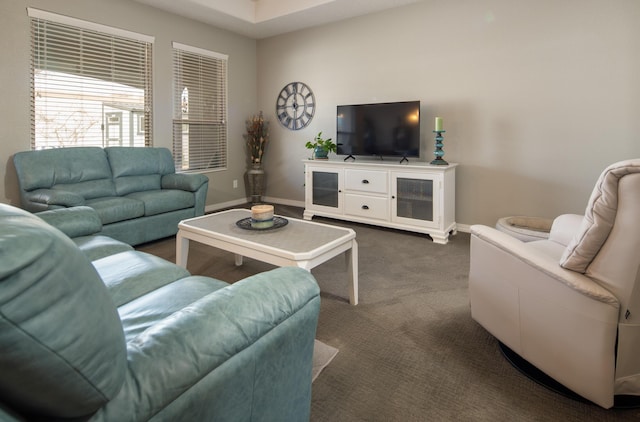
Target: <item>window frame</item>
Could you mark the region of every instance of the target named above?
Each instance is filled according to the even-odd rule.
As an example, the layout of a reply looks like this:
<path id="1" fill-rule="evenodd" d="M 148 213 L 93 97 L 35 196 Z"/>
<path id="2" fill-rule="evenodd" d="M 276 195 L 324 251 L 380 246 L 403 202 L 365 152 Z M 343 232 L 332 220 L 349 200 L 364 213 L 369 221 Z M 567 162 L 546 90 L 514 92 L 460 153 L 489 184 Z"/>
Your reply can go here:
<path id="1" fill-rule="evenodd" d="M 227 170 L 229 153 L 228 120 L 228 55 L 173 41 L 172 46 L 172 97 L 173 101 L 172 130 L 173 155 L 177 172 L 205 172 Z M 210 98 L 202 94 L 213 89 L 212 109 L 219 107 L 221 111 L 207 111 L 205 106 Z M 204 63 L 200 71 L 185 65 L 185 60 L 198 60 Z M 190 138 L 185 141 L 185 133 L 189 138 L 193 133 L 192 129 L 198 128 L 200 135 L 192 146 Z M 191 77 L 199 80 L 197 89 L 186 85 Z M 214 68 L 219 72 L 207 78 L 203 70 Z M 208 134 L 214 136 L 213 144 L 207 146 L 205 138 Z M 196 108 L 196 119 L 190 119 L 190 108 Z M 188 94 L 198 99 L 194 102 L 195 107 L 190 106 Z M 188 93 L 185 105 L 185 89 Z M 186 154 L 182 151 L 188 148 Z"/>
<path id="2" fill-rule="evenodd" d="M 106 132 L 108 125 L 107 114 L 117 112 L 121 108 L 126 115 L 127 138 L 130 145 L 145 147 L 153 145 L 153 45 L 155 37 L 32 8 L 26 8 L 30 23 L 30 77 L 31 149 L 83 146 L 109 146 Z M 65 124 L 60 128 L 64 135 L 55 140 L 50 136 L 48 123 L 42 125 L 41 120 L 58 119 L 64 122 L 64 113 L 55 110 L 64 110 L 69 99 L 82 103 L 73 111 L 83 115 L 87 107 L 94 128 L 80 127 L 77 131 Z M 108 101 L 112 98 L 127 98 L 122 92 L 137 91 L 143 99 L 128 103 L 121 101 Z M 70 53 L 63 46 L 68 42 L 84 54 Z M 39 89 L 52 90 L 52 94 L 43 101 Z M 76 140 L 68 134 L 71 129 L 79 134 Z M 65 92 L 69 98 L 65 101 L 60 99 L 60 92 Z M 46 81 L 53 85 L 42 85 L 42 81 Z M 119 143 L 126 139 L 120 136 Z M 140 123 L 144 124 L 143 128 L 137 127 Z"/>

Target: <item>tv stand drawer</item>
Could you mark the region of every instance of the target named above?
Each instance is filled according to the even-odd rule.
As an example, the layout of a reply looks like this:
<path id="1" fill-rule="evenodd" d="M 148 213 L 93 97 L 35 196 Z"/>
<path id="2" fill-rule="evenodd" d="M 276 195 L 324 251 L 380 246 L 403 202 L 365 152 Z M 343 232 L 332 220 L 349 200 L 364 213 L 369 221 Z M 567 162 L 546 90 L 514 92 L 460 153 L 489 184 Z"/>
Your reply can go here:
<path id="1" fill-rule="evenodd" d="M 385 194 L 388 193 L 388 172 L 386 171 L 352 169 L 345 169 L 345 188 L 348 190 L 355 190 L 365 192 Z"/>
<path id="2" fill-rule="evenodd" d="M 350 215 L 381 220 L 387 220 L 389 217 L 389 203 L 387 198 L 353 194 L 345 194 L 345 213 Z"/>

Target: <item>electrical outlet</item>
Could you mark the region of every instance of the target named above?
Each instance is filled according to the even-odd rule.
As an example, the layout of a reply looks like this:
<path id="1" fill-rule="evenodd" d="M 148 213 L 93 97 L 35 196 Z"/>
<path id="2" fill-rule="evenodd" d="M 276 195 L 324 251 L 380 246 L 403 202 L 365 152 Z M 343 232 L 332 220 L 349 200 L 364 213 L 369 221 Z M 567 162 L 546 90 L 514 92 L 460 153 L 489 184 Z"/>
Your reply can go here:
<path id="1" fill-rule="evenodd" d="M 238 188 L 238 181 L 239 180 L 235 179 L 233 181 L 233 187 L 234 189 Z"/>

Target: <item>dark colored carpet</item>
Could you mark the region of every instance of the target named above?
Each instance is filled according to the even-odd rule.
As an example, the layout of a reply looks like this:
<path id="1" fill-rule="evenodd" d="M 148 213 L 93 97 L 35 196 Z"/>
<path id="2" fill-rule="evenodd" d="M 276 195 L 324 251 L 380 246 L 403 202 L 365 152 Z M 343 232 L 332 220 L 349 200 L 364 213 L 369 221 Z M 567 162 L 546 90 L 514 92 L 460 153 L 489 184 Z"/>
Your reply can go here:
<path id="1" fill-rule="evenodd" d="M 547 389 L 520 373 L 502 356 L 496 340 L 470 318 L 467 290 L 469 261 L 469 234 L 460 233 L 452 237 L 448 245 L 438 245 L 422 235 L 314 217 L 315 221 L 353 228 L 357 233 L 359 259 L 360 305 L 353 307 L 348 302 L 346 263 L 341 255 L 313 270 L 322 290 L 322 303 L 317 339 L 341 350 L 313 383 L 311 421 L 625 421 L 640 421 L 640 410 L 605 410 L 595 405 L 570 399 Z M 231 282 L 274 267 L 249 259 L 240 267 L 234 267 L 234 255 L 192 242 L 188 268 L 192 273 L 207 275 Z M 175 261 L 175 239 L 169 239 L 141 246 L 140 249 Z M 292 217 L 302 217 L 302 208 L 276 206 L 276 214 Z"/>

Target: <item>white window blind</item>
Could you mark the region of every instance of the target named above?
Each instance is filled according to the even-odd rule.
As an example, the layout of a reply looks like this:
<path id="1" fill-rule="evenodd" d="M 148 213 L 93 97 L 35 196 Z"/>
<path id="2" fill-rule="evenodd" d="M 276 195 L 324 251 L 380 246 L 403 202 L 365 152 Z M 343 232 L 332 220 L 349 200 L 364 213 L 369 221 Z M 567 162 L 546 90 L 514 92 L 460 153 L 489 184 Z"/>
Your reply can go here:
<path id="1" fill-rule="evenodd" d="M 84 146 L 151 146 L 152 140 L 152 37 L 100 25 L 33 9 L 28 9 L 31 23 L 31 115 L 32 149 Z"/>
<path id="2" fill-rule="evenodd" d="M 174 113 L 173 120 L 173 153 L 177 171 L 183 171 L 227 168 L 227 56 L 213 52 L 173 42 L 174 99 L 173 104 Z"/>

